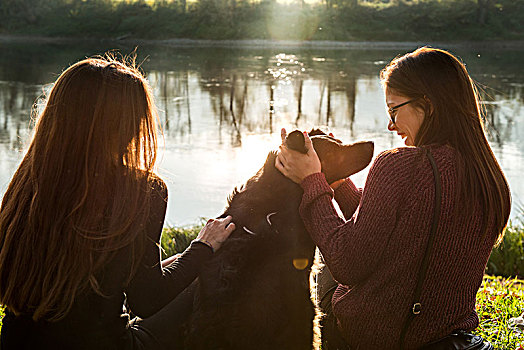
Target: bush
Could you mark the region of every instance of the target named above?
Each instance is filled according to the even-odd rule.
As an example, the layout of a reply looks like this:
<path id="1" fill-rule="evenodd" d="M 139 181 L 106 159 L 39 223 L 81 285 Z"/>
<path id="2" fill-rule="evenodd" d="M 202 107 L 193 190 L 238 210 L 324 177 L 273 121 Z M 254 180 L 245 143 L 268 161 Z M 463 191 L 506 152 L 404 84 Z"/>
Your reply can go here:
<path id="1" fill-rule="evenodd" d="M 162 259 L 169 257 L 175 254 L 182 253 L 190 244 L 192 240 L 196 238 L 203 226 L 203 223 L 189 227 L 183 228 L 164 228 L 161 239 Z"/>
<path id="2" fill-rule="evenodd" d="M 507 228 L 502 242 L 499 246 L 493 249 L 487 265 L 487 273 L 489 274 L 507 277 L 516 276 L 520 278 L 524 278 L 524 226 L 521 220 L 517 220 L 519 224 L 510 223 Z"/>

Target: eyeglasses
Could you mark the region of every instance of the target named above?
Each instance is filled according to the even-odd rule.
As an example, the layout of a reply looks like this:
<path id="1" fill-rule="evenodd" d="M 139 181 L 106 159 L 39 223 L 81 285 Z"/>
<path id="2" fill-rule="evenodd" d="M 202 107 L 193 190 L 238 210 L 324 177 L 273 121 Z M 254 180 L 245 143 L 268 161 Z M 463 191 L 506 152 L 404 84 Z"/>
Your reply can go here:
<path id="1" fill-rule="evenodd" d="M 404 106 L 417 100 L 419 99 L 417 98 L 413 99 L 412 99 L 398 105 L 387 108 L 387 109 L 389 116 L 390 119 L 393 124 L 395 124 L 396 120 L 396 118 L 395 111 Z"/>

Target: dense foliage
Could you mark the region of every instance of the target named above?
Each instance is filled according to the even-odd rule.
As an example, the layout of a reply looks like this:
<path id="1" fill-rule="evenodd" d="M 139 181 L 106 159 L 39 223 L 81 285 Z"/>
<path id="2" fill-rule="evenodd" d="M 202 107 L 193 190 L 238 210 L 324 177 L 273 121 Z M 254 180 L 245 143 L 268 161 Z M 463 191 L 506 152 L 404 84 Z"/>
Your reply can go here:
<path id="1" fill-rule="evenodd" d="M 492 251 L 487 268 L 487 273 L 489 274 L 507 277 L 516 276 L 524 280 L 524 223 L 519 218 L 519 224 L 510 224 L 507 228 L 502 243 Z"/>
<path id="2" fill-rule="evenodd" d="M 0 5 L 0 33 L 53 36 L 74 36 L 108 38 L 124 38 L 128 37 L 156 39 L 175 38 L 214 39 L 235 39 L 358 40 L 451 40 L 524 39 L 524 0 L 306 0 L 179 0 L 1 0 Z"/>
<path id="3" fill-rule="evenodd" d="M 164 228 L 161 238 L 162 260 L 175 254 L 181 253 L 188 247 L 192 240 L 196 238 L 203 225 L 196 225 L 191 227 L 181 228 Z"/>

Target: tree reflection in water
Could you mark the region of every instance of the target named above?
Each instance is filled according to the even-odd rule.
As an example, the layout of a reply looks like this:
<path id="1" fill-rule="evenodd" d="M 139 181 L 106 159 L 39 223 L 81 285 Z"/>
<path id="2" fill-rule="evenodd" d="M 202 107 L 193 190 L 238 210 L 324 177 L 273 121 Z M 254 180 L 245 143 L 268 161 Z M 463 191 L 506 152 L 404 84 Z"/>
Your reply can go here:
<path id="1" fill-rule="evenodd" d="M 265 144 L 269 139 L 263 137 L 274 135 L 281 127 L 307 129 L 317 125 L 327 128 L 346 141 L 361 139 L 374 139 L 377 151 L 404 145 L 401 141 L 386 130 L 387 120 L 378 73 L 390 59 L 403 52 L 391 50 L 332 50 L 291 48 L 287 49 L 256 48 L 252 49 L 146 47 L 139 50 L 140 55 L 148 55 L 143 68 L 153 87 L 167 150 L 194 154 L 194 166 L 199 166 L 200 158 L 211 152 L 216 157 L 223 157 L 228 162 L 221 165 L 239 170 L 231 159 L 235 153 L 252 146 L 252 137 L 259 137 L 261 154 L 277 147 L 278 143 Z M 0 57 L 0 166 L 0 184 L 4 190 L 20 160 L 31 133 L 31 108 L 48 83 L 52 82 L 65 66 L 76 60 L 105 51 L 91 48 L 35 45 L 30 47 L 13 47 Z M 520 205 L 524 190 L 520 180 L 524 158 L 524 145 L 520 142 L 524 133 L 524 76 L 519 63 L 522 52 L 481 52 L 471 49 L 463 49 L 458 53 L 467 62 L 470 73 L 481 85 L 488 136 L 507 175 L 513 192 L 515 205 Z M 223 187 L 230 191 L 236 182 L 230 183 L 224 180 Z M 177 182 L 189 174 L 179 173 Z M 131 52 L 128 47 L 121 52 Z"/>

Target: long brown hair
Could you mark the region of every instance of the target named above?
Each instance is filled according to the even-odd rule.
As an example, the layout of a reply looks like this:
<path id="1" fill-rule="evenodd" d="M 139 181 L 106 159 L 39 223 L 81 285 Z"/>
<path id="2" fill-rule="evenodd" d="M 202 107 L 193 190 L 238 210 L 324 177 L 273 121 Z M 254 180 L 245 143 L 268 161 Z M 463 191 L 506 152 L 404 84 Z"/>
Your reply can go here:
<path id="1" fill-rule="evenodd" d="M 484 228 L 493 227 L 499 232 L 498 242 L 502 239 L 504 229 L 507 224 L 511 205 L 508 184 L 487 140 L 485 133 L 478 91 L 475 84 L 469 75 L 464 65 L 455 56 L 444 50 L 423 47 L 395 59 L 380 72 L 381 80 L 384 87 L 409 98 L 417 98 L 416 104 L 425 110 L 425 117 L 414 141 L 415 146 L 423 146 L 431 144 L 449 144 L 460 154 L 460 163 L 465 165 L 459 171 L 461 186 L 459 197 L 471 204 L 480 203 L 483 210 Z"/>
<path id="2" fill-rule="evenodd" d="M 154 103 L 149 85 L 135 64 L 135 59 L 128 57 L 118 59 L 112 56 L 82 60 L 68 68 L 58 78 L 51 90 L 44 109 L 37 121 L 32 141 L 4 196 L 0 212 L 0 303 L 16 314 L 30 314 L 34 320 L 42 319 L 52 321 L 63 318 L 70 309 L 77 294 L 89 287 L 102 295 L 96 274 L 118 248 L 131 244 L 134 265 L 139 255 L 143 253 L 143 235 L 139 234 L 149 213 L 149 183 L 156 158 L 157 142 Z M 131 266 L 130 275 L 135 268 Z"/>

